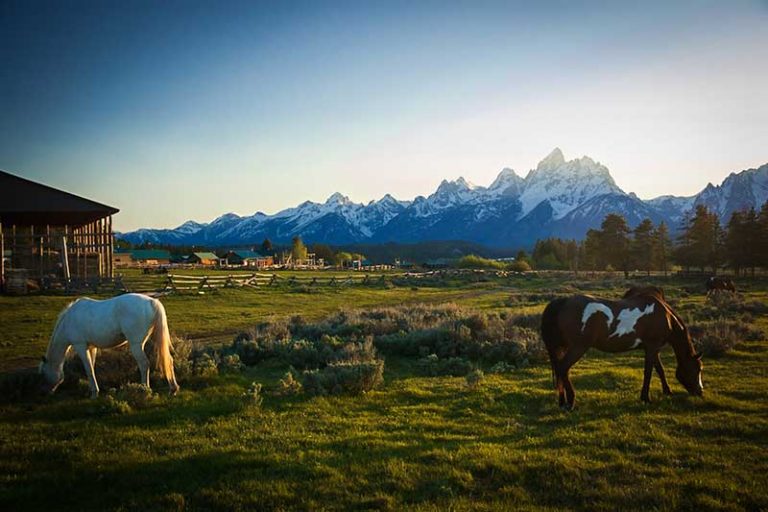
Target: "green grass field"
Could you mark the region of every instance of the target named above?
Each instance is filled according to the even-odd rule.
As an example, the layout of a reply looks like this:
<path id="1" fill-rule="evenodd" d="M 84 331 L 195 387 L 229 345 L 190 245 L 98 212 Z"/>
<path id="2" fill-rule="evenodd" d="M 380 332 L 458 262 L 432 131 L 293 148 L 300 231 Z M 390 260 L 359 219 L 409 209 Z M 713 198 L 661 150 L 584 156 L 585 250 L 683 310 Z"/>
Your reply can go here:
<path id="1" fill-rule="evenodd" d="M 689 397 L 674 379 L 674 357 L 670 349 L 662 354 L 675 395 L 663 399 L 657 379 L 653 380 L 651 405 L 639 402 L 643 363 L 640 353 L 609 355 L 591 352 L 572 370 L 578 405 L 573 414 L 558 410 L 548 364 L 537 364 L 502 375 L 487 374 L 476 390 L 468 387 L 463 377 L 422 377 L 411 358 L 386 357 L 385 385 L 362 396 L 280 397 L 267 393 L 260 407 L 242 397 L 252 380 L 272 389 L 288 367 L 272 359 L 238 373 L 209 378 L 205 385 L 186 386 L 177 397 L 160 396 L 149 407 L 122 414 L 106 413 L 102 399 L 91 401 L 82 385 L 45 398 L 32 398 L 0 405 L 0 508 L 4 510 L 561 510 L 764 510 L 768 508 L 768 340 L 742 342 L 722 357 L 704 360 L 704 399 Z M 208 342 L 230 341 L 234 333 L 271 317 L 300 315 L 317 320 L 339 310 L 385 305 L 451 302 L 484 311 L 541 311 L 546 300 L 535 300 L 536 294 L 570 290 L 577 281 L 545 277 L 532 279 L 504 279 L 429 287 L 356 287 L 299 294 L 288 289 L 222 290 L 213 294 L 163 297 L 172 332 Z M 57 312 L 71 297 L 36 296 L 23 298 L 0 297 L 0 355 L 6 372 L 31 364 L 43 353 Z M 671 281 L 664 283 L 677 304 L 704 304 L 696 282 Z M 593 294 L 618 295 L 626 283 L 591 282 L 584 286 Z M 740 284 L 749 300 L 767 301 L 768 289 L 764 282 Z M 768 316 L 757 316 L 754 324 L 768 332 Z M 523 292 L 534 299 L 509 302 L 510 295 Z"/>

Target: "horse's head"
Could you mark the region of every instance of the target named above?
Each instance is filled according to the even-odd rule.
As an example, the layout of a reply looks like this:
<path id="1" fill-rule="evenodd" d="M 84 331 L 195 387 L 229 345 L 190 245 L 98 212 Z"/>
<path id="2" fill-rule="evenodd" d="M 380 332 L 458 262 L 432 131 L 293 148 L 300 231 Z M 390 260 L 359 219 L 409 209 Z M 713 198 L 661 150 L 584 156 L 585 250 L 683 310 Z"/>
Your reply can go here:
<path id="1" fill-rule="evenodd" d="M 678 380 L 686 389 L 692 395 L 703 396 L 703 387 L 701 375 L 702 369 L 701 355 L 694 353 L 690 357 L 682 361 L 678 361 L 676 376 Z"/>
<path id="2" fill-rule="evenodd" d="M 63 369 L 54 365 L 48 360 L 46 356 L 43 356 L 39 367 L 39 373 L 44 377 L 44 381 L 41 387 L 41 391 L 48 394 L 53 393 L 64 380 L 63 373 Z"/>

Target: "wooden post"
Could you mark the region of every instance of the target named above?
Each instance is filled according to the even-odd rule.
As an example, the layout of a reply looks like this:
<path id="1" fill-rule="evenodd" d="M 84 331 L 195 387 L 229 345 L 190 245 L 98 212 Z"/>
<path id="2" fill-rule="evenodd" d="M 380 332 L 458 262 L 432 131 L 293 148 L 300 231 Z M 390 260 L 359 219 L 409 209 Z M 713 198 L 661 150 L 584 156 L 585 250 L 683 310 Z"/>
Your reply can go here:
<path id="1" fill-rule="evenodd" d="M 112 218 L 110 215 L 107 219 L 108 243 L 108 267 L 109 265 L 108 275 L 110 278 L 114 278 L 113 256 L 114 252 L 114 238 L 112 230 Z"/>
<path id="2" fill-rule="evenodd" d="M 4 238 L 2 222 L 0 222 L 0 292 L 4 291 L 5 287 L 5 267 Z"/>
<path id="3" fill-rule="evenodd" d="M 62 254 L 61 252 L 64 279 L 68 284 L 70 280 L 70 273 L 68 253 L 67 242 L 67 236 L 66 234 L 67 230 L 65 226 L 65 235 L 62 235 Z"/>

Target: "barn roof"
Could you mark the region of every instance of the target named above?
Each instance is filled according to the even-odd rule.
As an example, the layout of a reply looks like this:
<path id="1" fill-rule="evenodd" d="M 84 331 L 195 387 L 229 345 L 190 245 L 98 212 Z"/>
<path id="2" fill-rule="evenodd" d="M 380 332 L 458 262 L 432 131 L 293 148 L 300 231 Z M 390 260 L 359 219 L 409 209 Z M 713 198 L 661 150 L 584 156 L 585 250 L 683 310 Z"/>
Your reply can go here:
<path id="1" fill-rule="evenodd" d="M 5 172 L 0 170 L 0 221 L 4 224 L 31 225 L 45 225 L 60 226 L 65 225 L 80 226 L 117 213 L 118 209 Z"/>
<path id="2" fill-rule="evenodd" d="M 259 253 L 254 251 L 248 250 L 236 250 L 234 251 L 230 251 L 230 253 L 235 255 L 244 260 L 251 259 L 259 259 L 264 257 Z"/>
<path id="3" fill-rule="evenodd" d="M 193 255 L 197 257 L 200 260 L 217 260 L 219 259 L 217 255 L 211 252 L 194 252 Z"/>
<path id="4" fill-rule="evenodd" d="M 170 260 L 170 252 L 167 250 L 144 249 L 142 250 L 131 250 L 129 251 L 133 259 L 138 260 Z"/>

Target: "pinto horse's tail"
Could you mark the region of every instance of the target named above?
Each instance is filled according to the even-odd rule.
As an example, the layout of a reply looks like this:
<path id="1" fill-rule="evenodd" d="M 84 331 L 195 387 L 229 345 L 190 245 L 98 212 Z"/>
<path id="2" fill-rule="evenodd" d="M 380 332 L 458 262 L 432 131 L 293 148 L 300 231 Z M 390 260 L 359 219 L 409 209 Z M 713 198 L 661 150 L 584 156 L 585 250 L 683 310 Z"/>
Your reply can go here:
<path id="1" fill-rule="evenodd" d="M 566 342 L 559 327 L 558 316 L 568 298 L 559 298 L 550 302 L 546 307 L 542 315 L 541 326 L 541 331 L 542 339 L 549 355 L 552 367 L 553 383 L 557 386 L 556 370 L 555 365 L 559 359 L 559 355 L 566 349 Z"/>
<path id="2" fill-rule="evenodd" d="M 172 344 L 167 322 L 167 316 L 163 305 L 159 300 L 154 299 L 153 304 L 155 315 L 153 327 L 153 344 L 156 355 L 156 359 L 157 365 L 161 373 L 166 379 L 169 385 L 171 394 L 175 394 L 179 388 L 175 378 L 174 366 L 173 359 L 171 355 Z"/>

